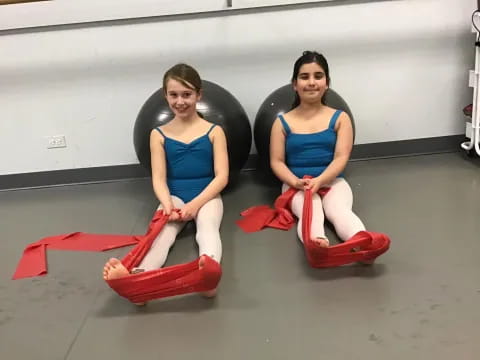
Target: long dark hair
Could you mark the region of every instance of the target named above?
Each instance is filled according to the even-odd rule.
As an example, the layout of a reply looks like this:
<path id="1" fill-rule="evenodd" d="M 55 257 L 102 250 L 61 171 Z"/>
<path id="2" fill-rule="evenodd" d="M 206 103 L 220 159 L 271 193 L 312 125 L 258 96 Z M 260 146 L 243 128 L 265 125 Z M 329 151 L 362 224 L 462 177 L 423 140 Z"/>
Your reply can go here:
<path id="1" fill-rule="evenodd" d="M 178 81 L 184 86 L 198 93 L 202 90 L 202 81 L 198 72 L 191 66 L 183 63 L 179 63 L 170 68 L 164 75 L 163 80 L 163 85 L 164 93 L 167 94 L 167 84 L 170 79 Z M 201 113 L 197 111 L 197 113 L 201 118 L 205 118 Z"/>
<path id="2" fill-rule="evenodd" d="M 330 86 L 330 79 L 329 68 L 328 63 L 325 57 L 321 54 L 315 51 L 304 51 L 302 55 L 296 61 L 294 65 L 293 75 L 291 80 L 292 84 L 297 80 L 301 66 L 305 64 L 316 63 L 324 70 L 326 78 L 327 86 Z M 296 108 L 300 104 L 300 100 L 299 96 L 297 92 L 295 92 L 295 96 L 294 101 L 292 105 L 292 109 Z M 324 94 L 321 100 L 324 105 L 325 94 Z"/>

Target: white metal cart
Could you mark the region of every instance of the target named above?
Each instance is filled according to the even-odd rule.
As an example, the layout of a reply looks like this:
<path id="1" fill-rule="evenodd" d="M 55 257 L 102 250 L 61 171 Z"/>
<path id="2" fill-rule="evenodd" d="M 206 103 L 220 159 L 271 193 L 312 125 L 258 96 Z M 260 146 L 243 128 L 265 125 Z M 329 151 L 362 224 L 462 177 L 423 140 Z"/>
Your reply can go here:
<path id="1" fill-rule="evenodd" d="M 473 94 L 472 111 L 471 119 L 470 117 L 466 123 L 466 136 L 469 140 L 461 144 L 461 147 L 471 155 L 475 155 L 475 153 L 480 157 L 480 113 L 479 109 L 480 103 L 479 93 L 480 79 L 480 31 L 475 24 L 480 24 L 480 11 L 476 10 L 472 16 L 472 31 L 476 33 L 475 52 L 475 65 L 474 70 L 471 70 L 469 76 L 469 86 L 474 88 Z"/>

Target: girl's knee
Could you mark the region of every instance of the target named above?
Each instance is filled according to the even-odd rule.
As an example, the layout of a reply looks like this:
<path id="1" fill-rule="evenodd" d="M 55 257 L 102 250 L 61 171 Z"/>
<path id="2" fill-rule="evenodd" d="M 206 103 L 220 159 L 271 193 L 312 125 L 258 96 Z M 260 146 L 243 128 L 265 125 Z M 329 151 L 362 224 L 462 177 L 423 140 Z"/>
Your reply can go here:
<path id="1" fill-rule="evenodd" d="M 337 211 L 332 214 L 328 214 L 331 216 L 326 215 L 329 219 L 334 225 L 338 224 L 338 225 L 354 223 L 357 221 L 358 217 L 350 210 L 347 210 L 343 211 Z"/>

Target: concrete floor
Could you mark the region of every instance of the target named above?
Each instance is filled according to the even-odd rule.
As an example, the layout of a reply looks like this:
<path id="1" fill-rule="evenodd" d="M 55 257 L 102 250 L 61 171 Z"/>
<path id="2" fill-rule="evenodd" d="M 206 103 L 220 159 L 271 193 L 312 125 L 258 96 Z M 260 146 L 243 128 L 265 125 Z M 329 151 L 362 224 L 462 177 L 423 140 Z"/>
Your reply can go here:
<path id="1" fill-rule="evenodd" d="M 349 164 L 347 176 L 354 192 L 354 209 L 370 230 L 388 233 L 392 240 L 391 250 L 370 267 L 355 265 L 323 270 L 309 268 L 294 230 L 287 232 L 272 229 L 245 235 L 233 224 L 241 210 L 256 204 L 272 203 L 280 188 L 256 183 L 253 172 L 242 173 L 240 184 L 223 196 L 226 210 L 222 227 L 224 273 L 218 297 L 211 301 L 195 295 L 155 301 L 140 309 L 117 296 L 101 279 L 101 269 L 107 257 L 124 255 L 128 248 L 101 253 L 50 251 L 48 255 L 48 276 L 14 281 L 10 280 L 24 247 L 44 236 L 75 231 L 106 233 L 143 234 L 156 205 L 148 180 L 142 180 L 4 192 L 0 193 L 0 270 L 3 275 L 0 279 L 0 360 L 169 359 L 181 360 L 292 359 L 423 359 L 479 359 L 480 344 L 480 166 L 478 161 L 464 158 L 460 153 L 435 155 L 356 162 Z M 168 264 L 184 262 L 197 256 L 192 227 L 181 234 L 169 257 Z"/>

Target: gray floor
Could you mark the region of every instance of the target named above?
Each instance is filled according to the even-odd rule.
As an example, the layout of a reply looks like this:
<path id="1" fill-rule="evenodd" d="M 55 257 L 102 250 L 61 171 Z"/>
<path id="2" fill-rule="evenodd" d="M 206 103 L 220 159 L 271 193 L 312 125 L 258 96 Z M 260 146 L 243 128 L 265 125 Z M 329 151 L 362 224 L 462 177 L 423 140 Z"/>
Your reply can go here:
<path id="1" fill-rule="evenodd" d="M 226 211 L 222 228 L 224 251 L 223 265 L 224 273 L 218 297 L 212 301 L 193 295 L 153 302 L 143 308 L 137 308 L 114 294 L 101 279 L 101 268 L 107 257 L 123 255 L 128 249 L 99 253 L 50 251 L 48 255 L 49 274 L 45 277 L 12 281 L 11 277 L 24 247 L 44 236 L 73 231 L 112 233 L 143 233 L 156 205 L 148 181 L 143 180 L 5 192 L 0 193 L 0 232 L 1 238 L 0 267 L 0 354 L 1 360 L 110 359 L 196 359 L 356 359 L 478 359 L 480 349 L 480 164 L 456 153 L 350 163 L 347 175 L 355 196 L 354 208 L 370 230 L 388 233 L 392 239 L 392 248 L 371 267 L 355 265 L 323 270 L 309 268 L 293 230 L 286 232 L 271 229 L 249 235 L 241 232 L 234 224 L 240 210 L 255 204 L 271 203 L 279 188 L 256 183 L 253 172 L 243 173 L 241 184 L 224 195 Z M 180 236 L 170 255 L 169 265 L 197 257 L 191 227 Z"/>

